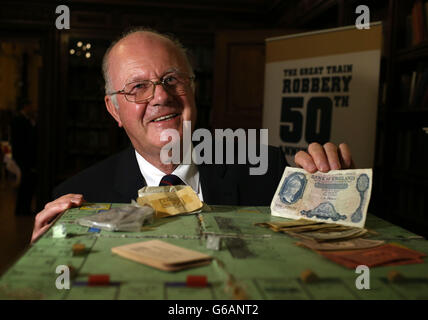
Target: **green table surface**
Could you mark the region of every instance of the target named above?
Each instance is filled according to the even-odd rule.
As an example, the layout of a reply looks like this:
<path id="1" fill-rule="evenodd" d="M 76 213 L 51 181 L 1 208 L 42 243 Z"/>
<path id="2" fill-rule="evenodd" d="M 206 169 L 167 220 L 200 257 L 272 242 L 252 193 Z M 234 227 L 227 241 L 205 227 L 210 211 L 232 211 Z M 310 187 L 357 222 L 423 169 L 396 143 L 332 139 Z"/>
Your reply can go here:
<path id="1" fill-rule="evenodd" d="M 266 228 L 254 226 L 255 222 L 285 220 L 270 215 L 270 209 L 266 207 L 211 206 L 211 211 L 162 219 L 140 232 L 89 232 L 89 228 L 75 224 L 75 219 L 95 212 L 99 209 L 84 210 L 76 208 L 66 211 L 56 223 L 65 223 L 68 234 L 67 238 L 61 239 L 52 238 L 52 229 L 37 241 L 0 279 L 0 299 L 195 299 L 199 300 L 224 299 L 233 299 L 232 289 L 227 285 L 228 275 L 234 275 L 236 285 L 243 289 L 249 299 L 428 299 L 428 266 L 425 258 L 424 263 L 370 268 L 370 289 L 357 289 L 355 283 L 359 275 L 353 270 L 334 263 L 312 251 L 295 245 L 296 239 L 281 233 L 276 233 Z M 221 261 L 222 267 L 216 260 L 209 265 L 175 272 L 166 272 L 117 256 L 111 252 L 111 247 L 154 239 L 159 239 L 176 245 L 206 253 Z M 365 228 L 378 232 L 372 239 L 382 239 L 389 243 L 398 243 L 415 250 L 428 254 L 428 241 L 374 216 L 368 215 Z M 55 283 L 58 276 L 56 269 L 58 265 L 73 265 L 78 275 L 72 280 L 70 289 L 57 290 Z M 205 275 L 211 285 L 205 288 L 172 287 L 165 284 L 169 282 L 185 282 L 188 275 Z M 79 286 L 74 283 L 87 281 L 89 274 L 109 274 L 112 285 L 104 286 Z M 206 233 L 222 234 L 221 249 L 217 251 L 206 248 Z M 308 269 L 316 273 L 320 280 L 310 284 L 300 281 L 300 274 Z M 406 277 L 405 281 L 391 284 L 386 277 L 391 270 L 396 270 Z M 76 243 L 84 243 L 89 251 L 81 256 L 73 256 L 71 246 Z M 124 204 L 112 204 L 113 208 Z"/>

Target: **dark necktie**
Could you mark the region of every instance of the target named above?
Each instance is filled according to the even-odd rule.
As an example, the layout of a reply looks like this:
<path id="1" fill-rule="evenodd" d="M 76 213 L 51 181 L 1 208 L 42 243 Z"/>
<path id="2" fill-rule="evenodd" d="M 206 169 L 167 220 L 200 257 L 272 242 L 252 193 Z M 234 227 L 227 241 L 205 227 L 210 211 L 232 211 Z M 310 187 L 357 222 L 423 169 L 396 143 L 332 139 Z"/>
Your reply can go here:
<path id="1" fill-rule="evenodd" d="M 159 186 L 164 186 L 181 185 L 185 185 L 185 184 L 178 176 L 170 174 L 171 175 L 166 175 L 163 177 L 162 178 L 159 184 Z"/>

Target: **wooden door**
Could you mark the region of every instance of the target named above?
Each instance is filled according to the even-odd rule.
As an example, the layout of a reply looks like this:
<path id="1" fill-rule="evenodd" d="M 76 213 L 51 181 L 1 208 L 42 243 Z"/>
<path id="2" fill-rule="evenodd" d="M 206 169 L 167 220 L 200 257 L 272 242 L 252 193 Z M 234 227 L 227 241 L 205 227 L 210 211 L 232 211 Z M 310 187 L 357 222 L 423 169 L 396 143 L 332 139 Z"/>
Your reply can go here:
<path id="1" fill-rule="evenodd" d="M 264 96 L 265 50 L 265 39 L 274 36 L 281 36 L 287 34 L 297 33 L 297 30 L 246 30 L 244 31 L 222 31 L 216 33 L 215 46 L 214 80 L 213 97 L 213 107 L 211 113 L 211 125 L 213 129 L 218 128 L 241 128 L 248 129 L 253 128 L 257 129 L 262 127 L 262 112 Z"/>

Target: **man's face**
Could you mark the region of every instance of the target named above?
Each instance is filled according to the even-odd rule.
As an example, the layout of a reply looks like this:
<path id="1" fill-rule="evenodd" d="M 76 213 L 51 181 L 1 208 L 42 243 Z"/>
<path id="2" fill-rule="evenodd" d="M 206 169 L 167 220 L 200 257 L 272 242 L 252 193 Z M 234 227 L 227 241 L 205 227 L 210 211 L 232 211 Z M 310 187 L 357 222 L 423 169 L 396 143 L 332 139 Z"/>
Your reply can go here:
<path id="1" fill-rule="evenodd" d="M 176 96 L 169 93 L 160 85 L 156 86 L 153 98 L 146 102 L 138 103 L 127 101 L 123 94 L 117 94 L 119 109 L 112 107 L 111 96 L 106 96 L 106 106 L 119 125 L 124 127 L 133 145 L 141 155 L 157 156 L 161 149 L 169 141 L 161 141 L 161 132 L 166 129 L 176 129 L 183 137 L 183 120 L 192 121 L 192 125 L 196 119 L 196 110 L 193 90 L 190 83 L 185 95 Z M 149 80 L 156 81 L 174 70 L 191 75 L 188 65 L 183 54 L 169 41 L 156 35 L 145 33 L 136 33 L 120 41 L 112 50 L 109 57 L 109 73 L 113 91 L 121 90 L 126 84 L 138 80 Z M 160 118 L 169 115 L 177 115 L 165 120 L 155 121 Z"/>

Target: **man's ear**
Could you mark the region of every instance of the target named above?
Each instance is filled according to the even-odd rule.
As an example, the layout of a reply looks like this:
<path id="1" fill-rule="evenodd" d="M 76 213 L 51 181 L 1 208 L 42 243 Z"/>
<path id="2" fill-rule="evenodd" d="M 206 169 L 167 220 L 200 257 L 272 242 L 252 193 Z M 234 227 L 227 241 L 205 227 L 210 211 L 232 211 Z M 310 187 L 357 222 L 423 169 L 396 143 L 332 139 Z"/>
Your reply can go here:
<path id="1" fill-rule="evenodd" d="M 106 95 L 104 101 L 105 99 L 105 104 L 108 111 L 111 115 L 117 122 L 119 127 L 122 127 L 122 123 L 120 117 L 118 109 L 114 104 L 111 98 L 111 96 Z"/>

